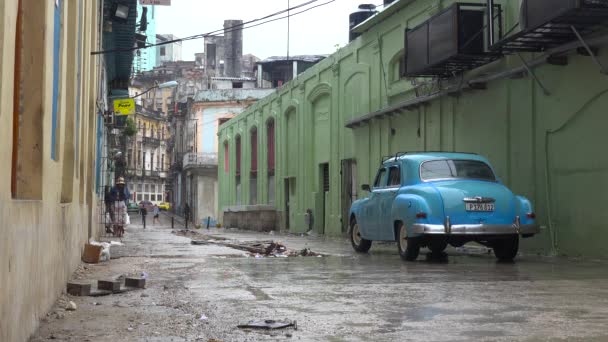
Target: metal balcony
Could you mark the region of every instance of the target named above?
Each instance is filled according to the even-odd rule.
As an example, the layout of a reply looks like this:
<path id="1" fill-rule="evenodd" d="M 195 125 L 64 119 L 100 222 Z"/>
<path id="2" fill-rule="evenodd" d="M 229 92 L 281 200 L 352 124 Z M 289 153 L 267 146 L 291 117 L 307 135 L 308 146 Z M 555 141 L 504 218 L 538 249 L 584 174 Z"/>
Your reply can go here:
<path id="1" fill-rule="evenodd" d="M 183 158 L 183 169 L 200 168 L 206 168 L 217 167 L 218 163 L 218 153 L 212 152 L 214 153 L 186 153 Z"/>
<path id="2" fill-rule="evenodd" d="M 155 147 L 155 148 L 159 147 L 161 142 L 160 139 L 152 137 L 143 137 L 142 140 L 143 144 L 149 146 Z"/>

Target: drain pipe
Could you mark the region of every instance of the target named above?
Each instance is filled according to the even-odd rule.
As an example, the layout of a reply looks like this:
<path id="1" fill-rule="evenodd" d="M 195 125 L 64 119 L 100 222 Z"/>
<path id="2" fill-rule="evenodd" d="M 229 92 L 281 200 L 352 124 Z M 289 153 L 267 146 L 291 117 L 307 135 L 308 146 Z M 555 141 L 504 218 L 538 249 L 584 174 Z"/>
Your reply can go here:
<path id="1" fill-rule="evenodd" d="M 494 8 L 494 0 L 487 0 L 487 4 L 488 30 L 489 28 L 488 35 L 488 47 L 489 47 L 493 46 L 495 42 L 494 39 Z"/>

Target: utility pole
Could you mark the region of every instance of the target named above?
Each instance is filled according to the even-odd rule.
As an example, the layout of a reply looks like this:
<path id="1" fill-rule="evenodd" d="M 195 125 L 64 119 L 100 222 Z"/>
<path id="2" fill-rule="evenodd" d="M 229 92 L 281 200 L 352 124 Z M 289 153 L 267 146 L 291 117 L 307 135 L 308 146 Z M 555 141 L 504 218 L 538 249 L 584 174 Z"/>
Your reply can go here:
<path id="1" fill-rule="evenodd" d="M 289 60 L 289 56 L 290 40 L 290 0 L 287 0 L 288 4 L 288 9 L 287 28 L 287 58 L 285 59 Z"/>

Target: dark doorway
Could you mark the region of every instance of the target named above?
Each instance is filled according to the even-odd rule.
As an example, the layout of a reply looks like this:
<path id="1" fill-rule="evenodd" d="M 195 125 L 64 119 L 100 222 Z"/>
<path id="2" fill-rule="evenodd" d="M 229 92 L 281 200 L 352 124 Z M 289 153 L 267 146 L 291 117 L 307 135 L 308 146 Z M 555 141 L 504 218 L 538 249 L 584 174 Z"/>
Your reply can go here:
<path id="1" fill-rule="evenodd" d="M 319 220 L 319 226 L 320 231 L 317 232 L 322 235 L 327 229 L 326 225 L 328 224 L 326 219 L 326 215 L 329 211 L 327 197 L 330 190 L 329 167 L 329 163 L 324 163 L 319 165 L 320 171 L 320 183 L 321 187 L 320 191 L 321 199 L 320 208 L 321 210 L 315 220 Z"/>
<path id="2" fill-rule="evenodd" d="M 284 196 L 285 204 L 285 230 L 291 230 L 291 225 L 295 223 L 295 221 L 293 209 L 295 209 L 296 193 L 296 179 L 293 177 L 289 178 L 284 178 L 284 190 L 285 198 Z"/>
<path id="3" fill-rule="evenodd" d="M 341 161 L 341 181 L 342 191 L 341 196 L 342 222 L 342 231 L 345 232 L 348 230 L 349 222 L 349 213 L 351 205 L 357 198 L 356 164 L 356 159 L 346 159 Z"/>

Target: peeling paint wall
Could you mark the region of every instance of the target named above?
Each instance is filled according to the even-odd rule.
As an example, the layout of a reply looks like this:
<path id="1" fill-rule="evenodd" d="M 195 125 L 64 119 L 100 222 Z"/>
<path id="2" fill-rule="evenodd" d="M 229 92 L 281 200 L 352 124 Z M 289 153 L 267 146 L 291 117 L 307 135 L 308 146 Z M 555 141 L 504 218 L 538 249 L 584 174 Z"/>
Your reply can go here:
<path id="1" fill-rule="evenodd" d="M 97 236 L 96 213 L 96 198 L 94 194 L 95 160 L 95 132 L 97 128 L 96 103 L 100 58 L 89 56 L 99 38 L 98 25 L 99 1 L 82 1 L 79 16 L 68 16 L 68 1 L 59 1 L 60 7 L 55 8 L 55 1 L 36 2 L 37 9 L 45 13 L 44 49 L 35 52 L 43 57 L 44 79 L 40 90 L 42 102 L 40 112 L 42 131 L 41 143 L 42 155 L 41 161 L 35 168 L 41 175 L 41 198 L 34 200 L 14 199 L 11 192 L 11 173 L 13 138 L 13 97 L 14 93 L 16 28 L 18 0 L 5 0 L 0 2 L 0 129 L 0 245 L 0 341 L 26 341 L 37 327 L 39 319 L 43 317 L 64 289 L 71 274 L 79 264 L 82 249 L 89 236 Z M 59 75 L 55 140 L 57 144 L 55 160 L 51 158 L 53 119 L 53 69 L 58 64 Z M 61 47 L 56 59 L 53 52 L 54 14 L 56 10 L 62 13 Z M 81 57 L 81 82 L 77 83 L 70 70 L 75 67 L 66 61 Z M 76 141 L 72 135 L 80 135 L 77 157 L 66 152 L 64 144 Z M 82 50 L 79 55 L 76 49 L 67 49 L 69 38 L 73 37 L 82 42 Z M 73 118 L 75 106 L 80 110 L 80 119 L 75 126 Z M 73 88 L 79 88 L 80 98 L 68 97 Z M 70 166 L 71 177 L 63 177 L 64 164 Z M 79 17 L 85 18 L 82 30 L 77 30 Z M 19 133 L 25 137 L 33 132 L 24 131 Z M 71 186 L 64 186 L 66 182 L 71 182 Z M 73 158 L 79 158 L 75 164 Z"/>

